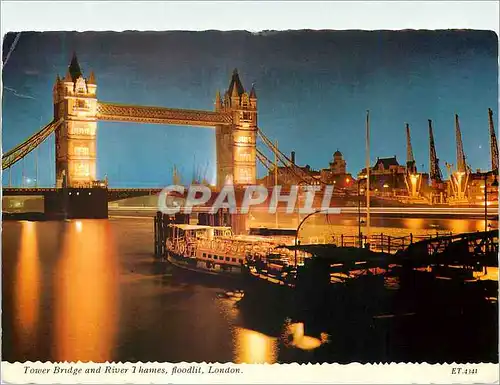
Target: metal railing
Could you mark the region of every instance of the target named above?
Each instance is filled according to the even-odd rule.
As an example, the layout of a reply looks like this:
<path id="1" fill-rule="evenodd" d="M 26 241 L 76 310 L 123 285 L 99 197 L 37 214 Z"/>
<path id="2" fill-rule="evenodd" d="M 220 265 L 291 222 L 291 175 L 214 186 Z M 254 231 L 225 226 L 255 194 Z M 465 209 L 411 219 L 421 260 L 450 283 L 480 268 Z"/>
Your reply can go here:
<path id="1" fill-rule="evenodd" d="M 339 235 L 332 236 L 333 243 L 340 247 L 366 247 L 368 244 L 371 250 L 390 253 L 395 253 L 400 250 L 404 250 L 410 245 L 416 242 L 424 240 L 432 240 L 433 238 L 447 236 L 453 236 L 452 232 L 448 231 L 446 232 L 438 232 L 431 234 L 423 234 L 415 235 L 411 233 L 406 236 L 393 236 L 381 233 L 371 234 L 369 238 L 365 235 Z"/>

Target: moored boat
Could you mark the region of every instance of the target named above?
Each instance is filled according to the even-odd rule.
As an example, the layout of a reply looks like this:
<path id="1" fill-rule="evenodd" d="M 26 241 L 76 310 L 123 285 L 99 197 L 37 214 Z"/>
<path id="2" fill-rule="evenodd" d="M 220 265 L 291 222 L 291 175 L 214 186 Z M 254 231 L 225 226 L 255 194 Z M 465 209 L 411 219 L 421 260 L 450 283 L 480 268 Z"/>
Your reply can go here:
<path id="1" fill-rule="evenodd" d="M 165 247 L 168 260 L 174 265 L 191 270 L 210 274 L 230 276 L 238 276 L 245 270 L 249 261 L 265 261 L 267 256 L 272 254 L 274 249 L 283 244 L 284 239 L 280 237 L 249 235 L 234 235 L 230 227 L 183 224 L 169 224 L 167 228 Z"/>

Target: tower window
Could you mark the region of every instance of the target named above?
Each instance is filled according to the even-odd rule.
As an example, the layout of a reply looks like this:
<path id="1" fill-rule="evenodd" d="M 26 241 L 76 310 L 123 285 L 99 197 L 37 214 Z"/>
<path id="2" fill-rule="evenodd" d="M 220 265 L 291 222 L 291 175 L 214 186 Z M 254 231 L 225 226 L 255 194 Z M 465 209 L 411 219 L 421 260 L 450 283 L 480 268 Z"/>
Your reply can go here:
<path id="1" fill-rule="evenodd" d="M 78 146 L 74 148 L 74 154 L 78 156 L 89 156 L 90 152 L 89 147 L 83 146 Z"/>
<path id="2" fill-rule="evenodd" d="M 75 172 L 77 176 L 86 177 L 88 177 L 90 174 L 90 165 L 87 163 L 80 163 L 76 165 L 76 169 Z"/>
<path id="3" fill-rule="evenodd" d="M 87 105 L 86 100 L 78 99 L 77 99 L 75 103 L 75 107 L 81 109 L 87 108 Z"/>
<path id="4" fill-rule="evenodd" d="M 240 161 L 247 162 L 251 162 L 252 160 L 251 154 L 249 153 L 241 153 L 240 156 Z"/>
<path id="5" fill-rule="evenodd" d="M 72 130 L 72 134 L 75 135 L 91 135 L 91 131 L 89 127 L 74 127 Z"/>
<path id="6" fill-rule="evenodd" d="M 247 168 L 241 168 L 239 173 L 240 181 L 243 182 L 248 182 L 251 178 L 251 174 L 249 169 Z"/>

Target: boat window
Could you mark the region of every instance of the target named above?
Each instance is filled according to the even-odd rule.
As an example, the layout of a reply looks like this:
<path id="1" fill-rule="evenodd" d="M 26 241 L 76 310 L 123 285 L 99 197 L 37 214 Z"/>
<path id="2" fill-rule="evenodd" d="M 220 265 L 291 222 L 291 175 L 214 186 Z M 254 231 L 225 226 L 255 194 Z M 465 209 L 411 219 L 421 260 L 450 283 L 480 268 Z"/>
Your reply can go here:
<path id="1" fill-rule="evenodd" d="M 224 260 L 224 257 L 223 256 L 219 256 L 219 260 Z"/>
<path id="2" fill-rule="evenodd" d="M 208 258 L 211 259 L 212 257 L 211 253 L 210 255 L 209 253 Z"/>
<path id="3" fill-rule="evenodd" d="M 232 258 L 232 262 L 236 262 L 236 258 Z"/>
<path id="4" fill-rule="evenodd" d="M 204 254 L 203 252 L 203 258 L 206 258 L 207 257 L 205 252 Z"/>
<path id="5" fill-rule="evenodd" d="M 226 261 L 230 261 L 230 257 L 226 257 L 225 259 Z"/>

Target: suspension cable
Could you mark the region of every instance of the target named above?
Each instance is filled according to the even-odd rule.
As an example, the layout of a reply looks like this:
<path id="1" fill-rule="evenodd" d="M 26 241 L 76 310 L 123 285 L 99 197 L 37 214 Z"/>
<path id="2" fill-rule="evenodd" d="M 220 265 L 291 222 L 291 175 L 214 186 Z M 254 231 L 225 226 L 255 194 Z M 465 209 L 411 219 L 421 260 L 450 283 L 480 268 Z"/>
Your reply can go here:
<path id="1" fill-rule="evenodd" d="M 301 168 L 297 166 L 292 162 L 290 158 L 282 152 L 271 142 L 259 127 L 258 129 L 258 133 L 260 137 L 271 151 L 276 154 L 278 159 L 282 162 L 285 167 L 291 171 L 303 182 L 307 184 L 313 184 L 312 181 L 317 181 L 325 186 L 330 184 L 326 182 L 319 178 L 314 178 Z M 297 170 L 302 174 L 303 175 L 298 174 Z"/>
<path id="2" fill-rule="evenodd" d="M 271 169 L 269 165 L 269 160 L 260 150 L 256 149 L 256 156 L 257 158 L 270 173 Z"/>
<path id="3" fill-rule="evenodd" d="M 26 140 L 12 149 L 8 151 L 2 155 L 2 170 L 4 170 L 17 162 L 22 159 L 41 144 L 49 137 L 51 133 L 58 129 L 63 120 L 61 118 L 58 122 L 52 121 L 46 125 L 41 129 Z"/>
<path id="4" fill-rule="evenodd" d="M 259 129 L 259 135 L 264 142 L 265 145 L 276 155 L 278 160 L 284 165 L 286 170 L 293 173 L 300 181 L 308 185 L 312 185 L 315 178 L 308 174 L 303 170 L 297 166 L 293 164 L 290 159 L 279 150 Z M 322 184 L 328 184 L 320 180 L 319 180 Z M 298 169 L 302 175 L 297 172 Z M 309 180 L 306 179 L 309 178 Z"/>

